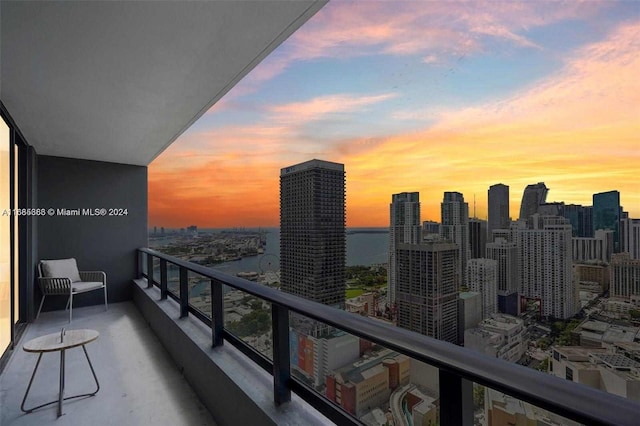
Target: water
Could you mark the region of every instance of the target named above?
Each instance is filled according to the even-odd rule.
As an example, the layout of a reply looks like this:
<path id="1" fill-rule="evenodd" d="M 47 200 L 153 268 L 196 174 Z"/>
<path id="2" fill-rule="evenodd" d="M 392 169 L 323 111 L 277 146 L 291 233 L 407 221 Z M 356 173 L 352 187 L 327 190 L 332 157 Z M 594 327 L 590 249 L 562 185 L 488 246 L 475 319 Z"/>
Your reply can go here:
<path id="1" fill-rule="evenodd" d="M 380 233 L 358 233 L 364 231 L 371 231 L 376 232 L 386 230 L 382 228 L 349 228 L 346 238 L 347 246 L 347 255 L 346 262 L 347 266 L 362 265 L 368 266 L 374 264 L 387 263 L 388 257 L 389 236 L 388 232 Z M 217 264 L 213 268 L 232 275 L 242 272 L 254 271 L 259 272 L 269 270 L 279 270 L 280 244 L 280 233 L 278 228 L 267 229 L 265 254 L 256 256 L 246 257 L 239 260 Z"/>

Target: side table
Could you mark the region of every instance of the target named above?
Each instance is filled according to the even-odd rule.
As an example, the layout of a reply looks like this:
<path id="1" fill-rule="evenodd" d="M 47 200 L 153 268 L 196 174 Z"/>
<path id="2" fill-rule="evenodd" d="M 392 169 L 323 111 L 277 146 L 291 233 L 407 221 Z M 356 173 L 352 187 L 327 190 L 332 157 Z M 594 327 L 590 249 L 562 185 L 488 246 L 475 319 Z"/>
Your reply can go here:
<path id="1" fill-rule="evenodd" d="M 88 329 L 78 330 L 66 330 L 63 328 L 61 332 L 47 335 L 32 339 L 24 344 L 23 350 L 27 352 L 38 353 L 39 356 L 23 399 L 21 406 L 22 411 L 28 413 L 42 407 L 57 403 L 58 407 L 57 414 L 59 418 L 62 414 L 62 401 L 70 399 L 93 396 L 99 391 L 100 386 L 88 354 L 85 345 L 97 339 L 99 335 L 98 331 Z M 60 352 L 59 394 L 58 399 L 30 408 L 25 408 L 25 403 L 42 357 L 45 352 Z M 64 397 L 65 375 L 65 351 L 81 345 L 94 378 L 97 388 L 94 392 L 75 396 Z"/>

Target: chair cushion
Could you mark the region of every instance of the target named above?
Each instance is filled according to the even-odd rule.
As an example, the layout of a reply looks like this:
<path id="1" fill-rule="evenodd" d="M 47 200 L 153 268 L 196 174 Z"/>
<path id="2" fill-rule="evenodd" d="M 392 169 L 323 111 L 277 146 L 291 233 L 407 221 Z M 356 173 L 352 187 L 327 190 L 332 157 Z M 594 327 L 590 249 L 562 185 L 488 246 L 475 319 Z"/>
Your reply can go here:
<path id="1" fill-rule="evenodd" d="M 103 287 L 103 283 L 101 282 L 73 282 L 72 285 L 73 292 L 78 293 L 89 291 Z"/>
<path id="2" fill-rule="evenodd" d="M 75 257 L 70 259 L 50 260 L 42 260 L 41 263 L 43 276 L 49 278 L 69 278 L 72 282 L 81 281 Z"/>

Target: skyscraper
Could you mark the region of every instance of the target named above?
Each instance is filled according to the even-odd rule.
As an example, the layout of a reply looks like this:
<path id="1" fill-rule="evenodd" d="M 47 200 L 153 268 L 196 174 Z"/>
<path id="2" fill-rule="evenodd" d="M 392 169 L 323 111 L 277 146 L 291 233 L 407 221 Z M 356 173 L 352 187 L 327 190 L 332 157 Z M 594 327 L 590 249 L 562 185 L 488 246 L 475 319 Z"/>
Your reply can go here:
<path id="1" fill-rule="evenodd" d="M 527 219 L 532 215 L 539 212 L 538 211 L 539 206 L 546 203 L 546 197 L 549 190 L 543 182 L 538 182 L 540 183 L 528 185 L 524 190 L 522 199 L 519 219 Z"/>
<path id="2" fill-rule="evenodd" d="M 315 159 L 306 162 L 281 169 L 280 182 L 280 249 L 281 287 L 283 291 L 335 307 L 344 308 L 345 294 L 346 231 L 345 206 L 345 176 L 344 165 Z"/>
<path id="3" fill-rule="evenodd" d="M 497 261 L 492 259 L 480 258 L 470 259 L 467 265 L 467 286 L 470 291 L 482 293 L 482 319 L 490 318 L 491 314 L 497 313 Z"/>
<path id="4" fill-rule="evenodd" d="M 522 221 L 516 231 L 516 236 L 519 253 L 519 267 L 521 291 L 521 295 L 527 298 L 540 300 L 542 315 L 548 317 L 567 319 L 574 315 L 577 310 L 575 289 L 572 280 L 572 233 L 571 226 L 568 220 L 562 217 L 554 216 L 542 216 L 534 213 L 526 222 Z"/>
<path id="5" fill-rule="evenodd" d="M 488 234 L 490 240 L 494 229 L 508 229 L 510 220 L 509 211 L 509 186 L 500 183 L 490 186 L 488 193 Z"/>
<path id="6" fill-rule="evenodd" d="M 404 192 L 397 194 L 393 194 L 390 206 L 389 250 L 388 273 L 388 287 L 387 298 L 390 305 L 395 303 L 396 281 L 397 272 L 396 253 L 397 244 L 404 243 L 416 244 L 420 242 L 421 234 L 419 192 Z"/>
<path id="7" fill-rule="evenodd" d="M 454 343 L 458 343 L 458 299 L 459 283 L 456 265 L 459 251 L 456 245 L 448 242 L 432 242 L 419 244 L 397 244 L 397 256 L 398 268 L 396 298 L 398 310 L 398 326 L 442 340 Z"/>
<path id="8" fill-rule="evenodd" d="M 497 268 L 496 275 L 498 299 L 498 309 L 500 312 L 512 315 L 518 315 L 519 311 L 518 295 L 520 278 L 518 271 L 518 249 L 515 242 L 509 242 L 505 239 L 499 238 L 494 242 L 487 244 L 486 253 L 486 257 L 497 261 Z"/>
<path id="9" fill-rule="evenodd" d="M 443 200 L 441 204 L 441 223 L 440 232 L 443 239 L 457 244 L 459 252 L 458 259 L 459 263 L 457 268 L 460 283 L 464 283 L 464 274 L 466 271 L 466 265 L 469 258 L 469 232 L 468 223 L 469 219 L 468 210 L 468 203 L 464 202 L 463 194 L 456 192 L 445 192 Z"/>
<path id="10" fill-rule="evenodd" d="M 593 195 L 593 232 L 600 229 L 607 230 L 612 230 L 614 233 L 614 252 L 617 253 L 620 251 L 620 223 L 621 217 L 620 194 L 617 190 L 599 193 Z"/>
<path id="11" fill-rule="evenodd" d="M 469 246 L 470 250 L 469 257 L 471 259 L 483 258 L 485 255 L 487 240 L 487 221 L 475 218 L 470 218 L 468 222 L 469 234 Z"/>

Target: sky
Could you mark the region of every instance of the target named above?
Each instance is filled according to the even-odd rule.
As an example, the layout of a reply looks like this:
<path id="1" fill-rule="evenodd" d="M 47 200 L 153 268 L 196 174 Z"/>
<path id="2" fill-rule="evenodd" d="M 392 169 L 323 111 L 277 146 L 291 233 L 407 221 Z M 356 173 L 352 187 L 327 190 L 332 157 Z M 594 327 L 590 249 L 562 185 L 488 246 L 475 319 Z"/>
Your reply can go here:
<path id="1" fill-rule="evenodd" d="M 391 194 L 408 191 L 420 191 L 422 220 L 440 220 L 440 205 L 445 191 L 463 192 L 471 214 L 486 220 L 488 187 L 499 182 L 510 186 L 510 216 L 517 218 L 525 185 L 544 181 L 550 189 L 547 201 L 592 205 L 592 194 L 616 189 L 621 192 L 621 203 L 631 217 L 640 218 L 640 2 L 628 1 L 445 2 L 441 1 L 337 1 L 323 8 L 254 69 L 149 166 L 149 224 L 154 227 L 250 227 L 279 225 L 279 169 L 315 158 L 344 163 L 346 172 L 347 226 L 388 226 Z"/>

